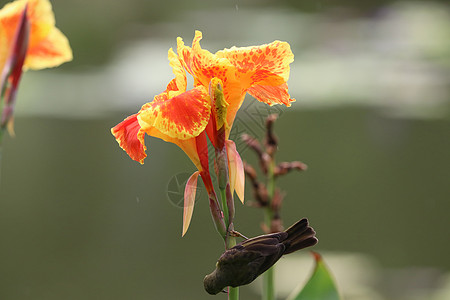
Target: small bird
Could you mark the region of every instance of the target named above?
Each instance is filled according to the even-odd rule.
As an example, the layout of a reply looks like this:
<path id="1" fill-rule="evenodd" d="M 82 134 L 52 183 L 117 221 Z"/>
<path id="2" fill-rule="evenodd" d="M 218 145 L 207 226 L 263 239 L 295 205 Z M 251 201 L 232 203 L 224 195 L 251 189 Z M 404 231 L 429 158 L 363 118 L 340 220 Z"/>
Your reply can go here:
<path id="1" fill-rule="evenodd" d="M 276 263 L 282 256 L 316 244 L 318 240 L 315 236 L 315 231 L 310 227 L 306 218 L 304 218 L 291 226 L 286 231 L 259 236 L 245 240 L 232 248 L 224 252 L 217 261 L 215 270 L 204 278 L 204 288 L 210 294 L 214 295 L 219 293 L 227 286 L 235 287 L 248 284 L 250 283 Z"/>

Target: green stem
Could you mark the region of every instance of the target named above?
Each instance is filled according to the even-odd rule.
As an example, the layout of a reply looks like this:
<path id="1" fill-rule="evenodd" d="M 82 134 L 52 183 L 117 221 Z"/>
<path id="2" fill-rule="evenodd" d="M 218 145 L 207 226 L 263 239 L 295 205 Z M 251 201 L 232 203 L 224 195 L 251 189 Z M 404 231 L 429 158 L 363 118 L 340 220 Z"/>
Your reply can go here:
<path id="1" fill-rule="evenodd" d="M 274 300 L 275 298 L 274 276 L 274 266 L 273 266 L 267 270 L 263 275 L 263 300 Z M 268 228 L 272 227 L 271 226 L 273 215 L 269 205 L 265 210 L 265 223 Z M 271 196 L 270 193 L 269 196 Z"/>
<path id="2" fill-rule="evenodd" d="M 274 267 L 270 267 L 264 274 L 263 279 L 263 300 L 271 300 L 275 299 L 274 279 Z"/>
<path id="3" fill-rule="evenodd" d="M 222 208 L 224 216 L 224 220 L 228 231 L 229 221 L 229 212 L 227 202 L 226 193 L 226 189 L 220 189 L 221 200 L 222 204 Z"/>
<path id="4" fill-rule="evenodd" d="M 273 217 L 273 213 L 271 207 L 271 203 L 274 195 L 275 189 L 275 185 L 274 168 L 275 166 L 273 158 L 269 165 L 267 175 L 267 190 L 269 198 L 269 202 L 267 207 L 265 209 L 265 213 L 264 218 L 265 224 L 270 230 L 272 223 Z M 269 269 L 263 274 L 263 300 L 275 300 L 274 274 L 274 266 Z"/>
<path id="5" fill-rule="evenodd" d="M 239 287 L 234 288 L 232 287 L 228 287 L 228 300 L 238 300 L 239 298 Z M 233 236 L 228 235 L 227 239 L 226 248 L 229 249 L 235 246 L 236 244 L 236 238 Z"/>
<path id="6" fill-rule="evenodd" d="M 228 295 L 228 299 L 231 300 L 238 300 L 239 298 L 239 287 L 234 288 L 230 287 L 229 286 Z"/>
<path id="7" fill-rule="evenodd" d="M 275 189 L 275 179 L 274 172 L 275 164 L 273 160 L 269 163 L 269 164 L 267 172 L 267 190 L 269 198 L 269 204 L 268 208 L 270 209 L 270 204 L 274 195 Z"/>

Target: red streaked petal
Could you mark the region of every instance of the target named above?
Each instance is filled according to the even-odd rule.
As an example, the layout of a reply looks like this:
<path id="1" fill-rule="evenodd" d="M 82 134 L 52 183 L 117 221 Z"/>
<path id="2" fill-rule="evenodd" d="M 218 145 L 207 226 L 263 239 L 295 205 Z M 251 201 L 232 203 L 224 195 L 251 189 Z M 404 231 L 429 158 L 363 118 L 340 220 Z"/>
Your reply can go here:
<path id="1" fill-rule="evenodd" d="M 162 133 L 170 137 L 180 139 L 188 139 L 198 136 L 205 128 L 209 120 L 211 107 L 208 93 L 204 87 L 200 86 L 165 101 L 154 101 L 145 105 L 145 108 L 140 111 L 138 118 L 144 130 L 148 128 L 156 128 Z"/>
<path id="2" fill-rule="evenodd" d="M 217 147 L 217 136 L 216 131 L 217 133 L 215 117 L 214 116 L 214 112 L 211 112 L 211 116 L 209 121 L 205 130 L 209 139 L 214 147 Z"/>
<path id="3" fill-rule="evenodd" d="M 278 86 L 256 85 L 248 89 L 247 92 L 258 100 L 265 103 L 270 105 L 279 104 L 283 104 L 290 108 L 292 102 L 295 102 L 295 99 L 291 99 L 288 92 L 288 88 L 287 84 L 282 84 Z"/>
<path id="4" fill-rule="evenodd" d="M 237 151 L 235 143 L 231 140 L 227 140 L 226 145 L 228 161 L 229 169 L 230 186 L 232 194 L 235 191 L 242 203 L 244 203 L 245 185 L 245 174 L 244 170 L 243 163 L 239 154 Z"/>
<path id="5" fill-rule="evenodd" d="M 206 133 L 207 132 L 203 131 L 196 138 L 196 146 L 197 154 L 199 158 L 201 167 L 201 169 L 199 168 L 200 171 L 204 171 L 208 173 L 209 173 L 209 156 L 207 142 Z"/>
<path id="6" fill-rule="evenodd" d="M 123 121 L 111 129 L 112 134 L 114 135 L 121 148 L 126 151 L 129 156 L 134 160 L 140 162 L 142 165 L 146 155 L 145 150 L 147 149 L 144 143 L 144 132 L 138 122 L 137 117 L 138 114 L 135 114 L 128 117 Z"/>
<path id="7" fill-rule="evenodd" d="M 198 170 L 191 175 L 186 184 L 184 194 L 184 204 L 183 219 L 183 223 L 182 236 L 184 236 L 188 229 L 190 224 L 193 213 L 194 207 L 197 188 L 197 183 L 198 177 L 200 173 Z"/>

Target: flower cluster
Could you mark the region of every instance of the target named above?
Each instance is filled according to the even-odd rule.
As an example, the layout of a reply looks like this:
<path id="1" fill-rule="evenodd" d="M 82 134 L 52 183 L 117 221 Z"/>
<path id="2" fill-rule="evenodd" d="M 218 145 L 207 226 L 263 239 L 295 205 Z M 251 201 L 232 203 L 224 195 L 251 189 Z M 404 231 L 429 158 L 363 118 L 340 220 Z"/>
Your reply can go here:
<path id="1" fill-rule="evenodd" d="M 199 173 L 211 198 L 214 198 L 214 190 L 210 177 L 208 163 L 207 136 L 216 150 L 216 162 L 218 166 L 219 187 L 229 181 L 231 193 L 235 190 L 239 198 L 243 201 L 244 175 L 242 162 L 236 150 L 234 142 L 228 139 L 237 112 L 247 93 L 268 105 L 281 104 L 288 106 L 295 100 L 290 98 L 288 91 L 289 64 L 294 60 L 288 43 L 279 41 L 259 46 L 247 47 L 234 47 L 213 53 L 201 48 L 200 43 L 202 36 L 201 31 L 196 31 L 191 47 L 185 45 L 181 38 L 177 38 L 177 55 L 171 48 L 168 53 L 168 58 L 175 77 L 167 86 L 166 90 L 154 97 L 153 101 L 143 105 L 139 112 L 127 118 L 111 130 L 120 145 L 132 159 L 142 163 L 146 156 L 144 138 L 145 132 L 149 135 L 177 145 L 188 155 L 198 170 L 188 181 L 188 186 L 196 183 Z M 196 189 L 187 187 L 185 195 L 185 217 L 183 234 L 186 230 L 192 213 L 192 195 L 188 195 Z M 227 223 L 224 228 L 216 222 L 219 232 L 229 230 L 229 225 L 232 221 L 232 210 L 228 207 L 230 211 L 223 216 Z M 187 73 L 194 77 L 194 87 L 187 89 Z M 223 204 L 221 210 L 217 205 L 211 212 L 215 211 L 219 220 L 224 213 Z M 221 170 L 227 174 L 220 175 Z"/>

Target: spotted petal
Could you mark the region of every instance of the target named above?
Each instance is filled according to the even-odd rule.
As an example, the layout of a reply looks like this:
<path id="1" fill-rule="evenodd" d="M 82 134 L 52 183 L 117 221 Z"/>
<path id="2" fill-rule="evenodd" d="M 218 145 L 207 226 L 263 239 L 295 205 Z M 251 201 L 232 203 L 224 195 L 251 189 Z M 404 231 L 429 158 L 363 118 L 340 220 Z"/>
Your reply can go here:
<path id="1" fill-rule="evenodd" d="M 277 86 L 288 80 L 290 71 L 289 64 L 295 60 L 292 52 L 288 43 L 279 41 L 275 41 L 271 43 L 259 46 L 245 47 L 233 47 L 230 49 L 225 49 L 216 53 L 217 57 L 226 58 L 231 64 L 235 66 L 244 89 L 257 84 Z"/>
<path id="2" fill-rule="evenodd" d="M 290 71 L 289 64 L 295 59 L 288 43 L 277 41 L 271 43 L 259 46 L 245 47 L 233 47 L 230 49 L 225 49 L 216 53 L 216 57 L 226 58 L 236 69 L 236 79 L 241 85 L 242 92 L 248 92 L 258 100 L 270 105 L 277 104 L 284 104 L 288 106 L 295 100 L 291 99 L 287 91 L 286 81 L 288 80 Z M 230 101 L 229 114 L 228 118 L 233 120 L 237 111 L 242 103 L 243 98 L 242 96 L 235 101 Z"/>
<path id="3" fill-rule="evenodd" d="M 258 100 L 262 102 L 266 103 L 270 105 L 279 104 L 283 104 L 290 108 L 291 104 L 296 99 L 291 99 L 288 91 L 288 87 L 286 83 L 277 86 L 261 85 L 256 85 L 248 89 L 247 92 Z"/>
<path id="4" fill-rule="evenodd" d="M 209 120 L 211 107 L 208 93 L 204 87 L 200 86 L 169 99 L 164 101 L 154 101 L 147 104 L 144 110 L 141 110 L 138 117 L 140 123 L 143 128 L 155 128 L 164 134 L 170 137 L 184 140 L 198 136 L 205 128 Z"/>
<path id="5" fill-rule="evenodd" d="M 202 85 L 206 87 L 209 86 L 211 79 L 216 78 L 220 79 L 223 84 L 223 91 L 226 102 L 230 104 L 229 111 L 227 114 L 227 121 L 230 128 L 234 120 L 234 117 L 244 98 L 245 92 L 242 88 L 238 78 L 236 76 L 237 71 L 234 65 L 226 58 L 215 55 L 206 50 L 201 48 L 200 41 L 202 38 L 202 34 L 200 31 L 196 31 L 192 44 L 192 48 L 185 46 L 180 37 L 177 41 L 178 43 L 177 49 L 178 55 L 187 71 L 193 76 L 195 80 L 194 85 Z M 227 136 L 229 132 L 227 129 Z"/>

